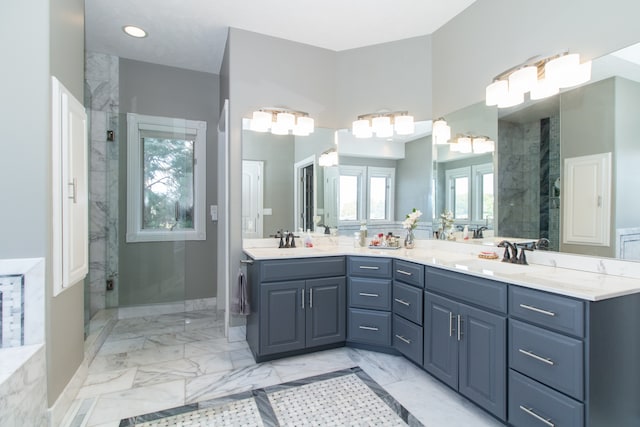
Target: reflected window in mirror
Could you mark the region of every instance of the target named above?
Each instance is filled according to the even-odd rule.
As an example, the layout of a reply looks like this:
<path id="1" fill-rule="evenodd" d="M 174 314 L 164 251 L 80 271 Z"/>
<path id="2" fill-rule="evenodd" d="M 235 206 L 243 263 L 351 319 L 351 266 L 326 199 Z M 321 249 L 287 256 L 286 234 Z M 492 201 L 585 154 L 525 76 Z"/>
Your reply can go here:
<path id="1" fill-rule="evenodd" d="M 493 165 L 490 163 L 481 164 L 447 170 L 445 174 L 447 186 L 445 205 L 447 210 L 452 212 L 457 223 L 468 224 L 473 222 L 478 223 L 485 222 L 493 218 L 494 201 L 493 178 Z"/>
<path id="2" fill-rule="evenodd" d="M 340 166 L 339 211 L 339 220 L 343 222 L 376 221 L 394 221 L 394 203 L 395 169 L 383 167 L 357 166 Z"/>

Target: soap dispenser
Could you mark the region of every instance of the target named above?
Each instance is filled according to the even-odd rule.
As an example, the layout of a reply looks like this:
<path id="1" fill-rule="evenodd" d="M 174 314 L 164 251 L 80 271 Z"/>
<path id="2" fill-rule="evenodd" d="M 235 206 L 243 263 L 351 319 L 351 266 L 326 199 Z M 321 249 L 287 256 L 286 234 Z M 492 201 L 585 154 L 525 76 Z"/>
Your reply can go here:
<path id="1" fill-rule="evenodd" d="M 304 246 L 308 248 L 309 248 L 313 247 L 313 243 L 311 235 L 310 229 L 307 229 L 307 232 L 304 238 Z"/>

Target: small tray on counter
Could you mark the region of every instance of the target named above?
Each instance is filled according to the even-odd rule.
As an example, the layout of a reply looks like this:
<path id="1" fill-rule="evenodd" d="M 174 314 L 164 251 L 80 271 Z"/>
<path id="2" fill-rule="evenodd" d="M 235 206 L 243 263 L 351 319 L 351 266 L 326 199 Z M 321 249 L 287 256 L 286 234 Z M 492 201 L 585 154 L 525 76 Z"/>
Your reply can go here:
<path id="1" fill-rule="evenodd" d="M 377 246 L 369 245 L 368 248 L 371 249 L 376 249 L 393 250 L 397 250 L 401 248 L 400 246 L 396 247 L 384 246 Z"/>

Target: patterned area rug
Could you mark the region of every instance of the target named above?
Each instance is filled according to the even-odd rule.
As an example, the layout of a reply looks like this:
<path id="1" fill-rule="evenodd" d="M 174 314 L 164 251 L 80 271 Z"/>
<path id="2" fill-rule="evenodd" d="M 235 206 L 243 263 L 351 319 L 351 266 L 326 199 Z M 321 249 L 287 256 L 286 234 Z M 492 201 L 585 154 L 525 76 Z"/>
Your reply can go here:
<path id="1" fill-rule="evenodd" d="M 405 426 L 423 426 L 420 422 L 414 417 L 391 396 L 358 367 L 352 368 L 216 399 L 158 412 L 121 420 L 120 427 L 158 427 L 181 426 L 198 427 L 221 426 Z"/>

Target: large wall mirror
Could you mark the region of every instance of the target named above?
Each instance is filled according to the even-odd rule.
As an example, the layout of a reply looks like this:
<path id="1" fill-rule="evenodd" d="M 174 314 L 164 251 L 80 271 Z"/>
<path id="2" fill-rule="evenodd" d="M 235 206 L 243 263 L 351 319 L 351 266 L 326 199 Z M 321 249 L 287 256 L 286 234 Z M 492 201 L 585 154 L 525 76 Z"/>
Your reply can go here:
<path id="1" fill-rule="evenodd" d="M 497 235 L 516 239 L 549 239 L 551 250 L 570 253 L 640 261 L 640 201 L 632 195 L 640 180 L 636 169 L 640 161 L 640 145 L 637 141 L 640 124 L 637 118 L 640 113 L 640 44 L 593 60 L 592 78 L 587 84 L 565 91 L 553 97 L 538 101 L 529 102 L 507 109 L 497 109 L 480 104 L 445 116 L 448 122 L 460 129 L 483 127 L 482 120 L 486 120 L 482 132 L 497 135 L 496 151 L 493 156 L 495 190 L 493 220 L 484 218 Z M 610 189 L 603 194 L 610 199 L 610 219 L 607 224 L 607 239 L 599 243 L 575 243 L 567 239 L 567 229 L 573 225 L 568 221 L 580 221 L 581 211 L 575 211 L 573 217 L 566 217 L 576 200 L 593 194 L 571 194 L 565 179 L 571 160 L 611 153 L 611 166 Z M 438 185 L 436 211 L 447 207 L 445 199 L 452 186 L 441 171 L 440 149 L 435 167 Z M 582 185 L 581 193 L 596 193 L 595 186 L 591 192 Z"/>
<path id="2" fill-rule="evenodd" d="M 337 136 L 339 157 L 338 202 L 338 221 L 340 233 L 345 235 L 358 230 L 364 221 L 371 233 L 402 233 L 402 222 L 407 214 L 415 208 L 421 210 L 424 215 L 415 234 L 421 238 L 428 238 L 430 234 L 430 221 L 423 221 L 429 217 L 432 209 L 431 138 L 431 121 L 420 121 L 415 123 L 415 132 L 410 135 L 394 135 L 388 138 L 356 138 L 349 129 L 337 130 Z"/>
<path id="3" fill-rule="evenodd" d="M 248 120 L 244 120 L 242 137 L 243 151 L 242 182 L 242 238 L 264 238 L 275 235 L 277 231 L 289 231 L 310 230 L 316 232 L 337 227 L 336 188 L 337 166 L 323 167 L 319 163 L 322 154 L 335 149 L 335 131 L 331 129 L 317 128 L 310 136 L 277 135 L 267 132 L 256 132 L 249 129 Z"/>

